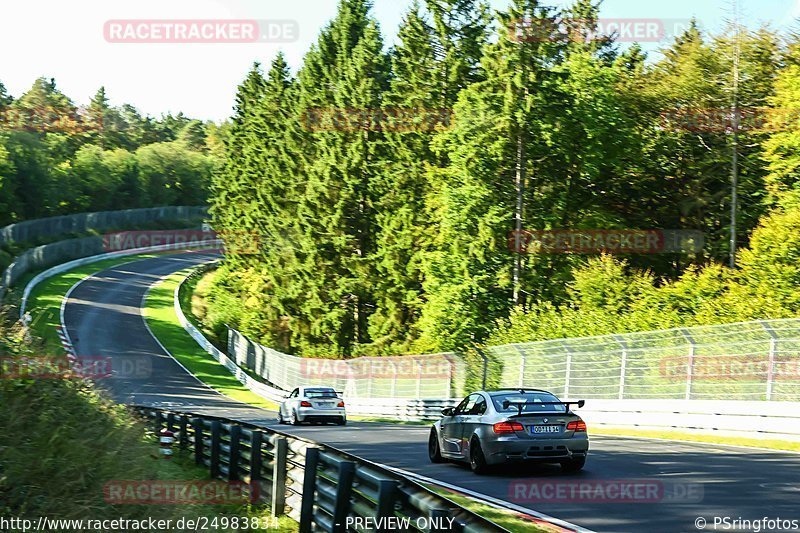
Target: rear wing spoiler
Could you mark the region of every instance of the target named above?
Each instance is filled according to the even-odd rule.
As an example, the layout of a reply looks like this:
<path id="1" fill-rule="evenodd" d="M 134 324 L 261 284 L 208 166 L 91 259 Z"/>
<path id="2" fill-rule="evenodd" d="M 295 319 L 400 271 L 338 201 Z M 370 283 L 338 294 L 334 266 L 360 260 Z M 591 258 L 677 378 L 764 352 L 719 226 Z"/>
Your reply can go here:
<path id="1" fill-rule="evenodd" d="M 558 402 L 511 402 L 508 400 L 504 400 L 502 404 L 504 409 L 508 409 L 511 405 L 518 408 L 518 413 L 514 417 L 523 416 L 522 412 L 524 407 L 527 405 L 535 405 L 539 406 L 546 405 L 563 405 L 567 414 L 570 410 L 570 405 L 577 405 L 578 409 L 585 405 L 585 400 Z"/>

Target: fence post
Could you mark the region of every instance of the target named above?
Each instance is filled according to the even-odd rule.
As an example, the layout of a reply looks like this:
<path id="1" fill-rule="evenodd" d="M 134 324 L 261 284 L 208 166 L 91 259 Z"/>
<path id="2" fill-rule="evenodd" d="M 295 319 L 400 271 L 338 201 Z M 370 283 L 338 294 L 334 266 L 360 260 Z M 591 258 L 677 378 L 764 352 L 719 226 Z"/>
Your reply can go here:
<path id="1" fill-rule="evenodd" d="M 768 359 L 768 365 L 766 389 L 766 400 L 771 402 L 773 394 L 775 367 L 775 359 L 777 347 L 778 336 L 774 329 L 768 325 L 768 323 L 763 320 L 758 321 L 770 336 L 770 341 Z"/>
<path id="2" fill-rule="evenodd" d="M 312 529 L 313 513 L 316 485 L 317 468 L 319 460 L 319 449 L 311 447 L 306 449 L 302 495 L 300 514 L 299 529 L 299 533 L 311 533 Z"/>
<path id="3" fill-rule="evenodd" d="M 422 364 L 420 360 L 417 360 L 417 370 L 416 393 L 416 398 L 419 399 L 421 398 L 421 390 L 422 368 Z"/>
<path id="4" fill-rule="evenodd" d="M 237 425 L 231 425 L 230 432 L 230 453 L 229 462 L 228 481 L 235 481 L 239 480 L 239 465 L 241 453 L 240 450 L 241 426 Z"/>
<path id="5" fill-rule="evenodd" d="M 483 359 L 482 374 L 482 381 L 481 379 L 482 386 L 482 390 L 486 390 L 487 377 L 488 371 L 488 358 L 482 350 L 477 344 L 473 344 L 474 349 L 479 355 Z"/>
<path id="6" fill-rule="evenodd" d="M 390 397 L 396 397 L 397 372 L 397 367 L 395 363 L 391 362 L 392 367 L 393 371 L 393 375 L 392 379 Z"/>
<path id="7" fill-rule="evenodd" d="M 566 361 L 565 376 L 564 391 L 563 398 L 569 398 L 570 383 L 572 366 L 572 351 L 569 347 L 566 341 L 562 341 L 561 343 L 567 355 Z"/>
<path id="8" fill-rule="evenodd" d="M 188 445 L 188 415 L 182 414 L 179 421 L 179 447 L 182 449 L 186 449 Z"/>
<path id="9" fill-rule="evenodd" d="M 166 418 L 166 428 L 170 431 L 174 431 L 175 421 L 175 417 L 174 413 L 170 412 L 168 412 Z"/>
<path id="10" fill-rule="evenodd" d="M 288 451 L 288 440 L 284 437 L 276 437 L 275 442 L 273 468 L 273 473 L 271 499 L 271 510 L 272 516 L 282 516 L 285 512 L 285 504 L 286 482 Z"/>
<path id="11" fill-rule="evenodd" d="M 625 378 L 627 363 L 627 345 L 624 339 L 619 335 L 614 335 L 615 340 L 620 344 L 621 348 L 620 380 L 618 399 L 624 399 L 624 392 Z"/>
<path id="12" fill-rule="evenodd" d="M 217 478 L 220 474 L 220 447 L 221 441 L 220 437 L 221 431 L 221 423 L 217 420 L 211 421 L 211 437 L 210 460 L 210 473 L 212 478 Z"/>
<path id="13" fill-rule="evenodd" d="M 523 389 L 524 386 L 524 378 L 526 362 L 526 352 L 521 348 L 519 344 L 515 344 L 514 347 L 519 354 L 520 358 L 519 375 L 518 386 Z"/>
<path id="14" fill-rule="evenodd" d="M 391 527 L 386 520 L 382 521 L 379 518 L 395 516 L 395 510 L 394 508 L 399 482 L 395 480 L 385 479 L 379 481 L 378 492 L 377 512 L 378 524 L 384 523 L 384 526 L 378 528 L 378 533 L 387 533 L 391 531 Z"/>
<path id="15" fill-rule="evenodd" d="M 251 434 L 250 443 L 250 475 L 251 483 L 255 481 L 259 481 L 263 479 L 262 470 L 262 455 L 261 455 L 263 440 L 263 432 L 254 429 Z"/>
<path id="16" fill-rule="evenodd" d="M 203 464 L 203 424 L 201 419 L 197 418 L 193 418 L 191 422 L 194 429 L 194 449 L 195 463 L 199 465 Z"/>
<path id="17" fill-rule="evenodd" d="M 689 331 L 682 327 L 681 332 L 690 344 L 689 349 L 687 367 L 687 373 L 685 397 L 686 400 L 690 400 L 692 391 L 693 374 L 695 354 L 695 342 Z"/>
<path id="18" fill-rule="evenodd" d="M 351 502 L 352 485 L 355 474 L 355 463 L 351 461 L 341 461 L 339 467 L 333 517 L 333 533 L 346 533 L 346 527 L 345 520 L 350 510 Z"/>

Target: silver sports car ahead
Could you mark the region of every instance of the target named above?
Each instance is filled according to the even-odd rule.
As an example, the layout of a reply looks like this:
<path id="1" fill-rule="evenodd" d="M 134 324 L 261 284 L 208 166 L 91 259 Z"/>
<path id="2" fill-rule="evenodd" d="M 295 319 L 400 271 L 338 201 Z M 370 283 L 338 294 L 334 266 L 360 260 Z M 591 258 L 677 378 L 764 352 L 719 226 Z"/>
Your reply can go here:
<path id="1" fill-rule="evenodd" d="M 494 391 L 481 391 L 469 395 L 455 408 L 449 407 L 442 411 L 443 417 L 432 426 L 428 446 L 430 460 L 435 463 L 451 460 L 468 462 L 475 473 L 485 473 L 491 466 L 516 461 L 532 461 L 561 464 L 563 471 L 576 472 L 583 468 L 588 452 L 589 444 L 586 425 L 582 419 L 570 410 L 570 405 L 584 406 L 584 402 L 562 402 L 554 395 L 546 391 L 533 389 L 503 389 Z"/>
<path id="2" fill-rule="evenodd" d="M 346 414 L 344 401 L 333 388 L 316 386 L 312 387 L 299 387 L 293 390 L 283 403 L 279 406 L 278 417 L 278 422 L 282 424 L 287 422 L 293 425 L 297 425 L 303 422 L 333 422 L 339 425 L 346 425 Z"/>

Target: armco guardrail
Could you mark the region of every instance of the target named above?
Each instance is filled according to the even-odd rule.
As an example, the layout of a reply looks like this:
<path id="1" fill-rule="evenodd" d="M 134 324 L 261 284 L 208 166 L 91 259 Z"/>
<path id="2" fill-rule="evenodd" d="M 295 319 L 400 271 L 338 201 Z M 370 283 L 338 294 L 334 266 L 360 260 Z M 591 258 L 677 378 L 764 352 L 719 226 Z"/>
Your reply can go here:
<path id="1" fill-rule="evenodd" d="M 332 533 L 355 531 L 467 532 L 486 533 L 508 531 L 496 524 L 460 506 L 443 496 L 393 471 L 322 444 L 260 427 L 220 418 L 168 411 L 140 406 L 138 411 L 152 420 L 157 434 L 164 428 L 177 433 L 178 446 L 186 450 L 192 450 L 195 462 L 208 468 L 212 478 L 246 482 L 256 489 L 250 493 L 261 494 L 275 516 L 286 514 L 298 522 L 300 532 L 324 531 Z M 379 520 L 377 529 L 356 527 L 355 518 Z"/>
<path id="2" fill-rule="evenodd" d="M 440 418 L 442 408 L 456 406 L 460 398 L 425 399 L 417 398 L 364 398 L 351 396 L 345 386 L 344 396 L 347 402 L 347 409 L 349 414 L 369 417 L 388 418 L 405 421 L 435 420 Z M 299 381 L 291 385 L 285 390 L 271 386 L 252 377 L 233 359 L 213 345 L 186 317 L 180 305 L 180 292 L 185 282 L 207 270 L 208 265 L 196 269 L 176 287 L 173 297 L 175 312 L 181 325 L 200 346 L 218 362 L 231 372 L 243 385 L 255 393 L 278 404 L 283 401 L 292 388 L 301 384 Z M 320 382 L 329 383 L 320 378 Z M 308 381 L 302 384 L 312 384 Z"/>
<path id="3" fill-rule="evenodd" d="M 91 230 L 102 230 L 125 227 L 160 220 L 178 220 L 200 218 L 207 214 L 207 207 L 201 206 L 163 206 L 165 207 L 145 208 L 111 211 L 80 213 L 25 221 L 13 224 L 0 228 L 0 245 L 11 243 L 30 242 L 42 237 L 47 237 L 77 233 L 84 233 Z"/>
<path id="4" fill-rule="evenodd" d="M 483 351 L 503 366 L 499 380 L 502 387 L 528 386 L 548 389 L 568 397 L 607 399 L 741 400 L 800 401 L 800 319 L 782 319 L 602 336 L 554 340 L 489 347 Z"/>
<path id="5" fill-rule="evenodd" d="M 26 221 L 0 228 L 0 244 L 27 242 L 38 238 L 86 232 L 91 230 L 98 231 L 112 228 L 129 227 L 155 221 L 175 221 L 200 219 L 205 213 L 206 207 L 170 206 L 170 207 L 150 208 L 77 214 Z M 104 252 L 103 238 L 97 236 L 91 237 L 68 239 L 35 247 L 21 253 L 4 271 L 0 280 L 0 299 L 8 289 L 29 271 L 48 267 L 74 259 L 100 254 Z"/>

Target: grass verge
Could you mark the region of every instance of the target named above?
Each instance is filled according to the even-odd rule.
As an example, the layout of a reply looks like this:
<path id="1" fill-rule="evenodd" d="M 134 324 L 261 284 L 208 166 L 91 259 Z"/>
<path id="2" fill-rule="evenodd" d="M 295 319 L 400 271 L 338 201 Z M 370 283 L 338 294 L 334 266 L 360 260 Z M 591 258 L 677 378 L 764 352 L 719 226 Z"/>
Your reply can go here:
<path id="1" fill-rule="evenodd" d="M 800 442 L 768 439 L 761 439 L 703 434 L 698 434 L 675 431 L 647 430 L 620 428 L 603 427 L 591 432 L 599 436 L 626 436 L 654 438 L 668 440 L 749 447 L 800 452 Z"/>
<path id="2" fill-rule="evenodd" d="M 203 382 L 219 392 L 231 398 L 254 406 L 274 410 L 278 409 L 276 404 L 252 392 L 243 385 L 223 366 L 206 353 L 182 327 L 174 310 L 174 292 L 176 288 L 189 272 L 185 270 L 171 275 L 152 287 L 146 298 L 143 313 L 153 333 L 169 352 L 183 365 Z"/>

